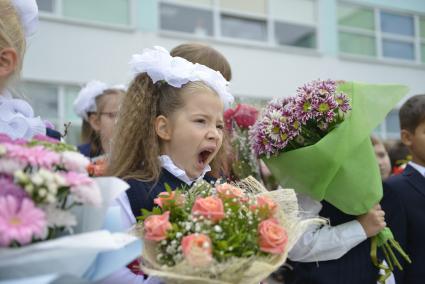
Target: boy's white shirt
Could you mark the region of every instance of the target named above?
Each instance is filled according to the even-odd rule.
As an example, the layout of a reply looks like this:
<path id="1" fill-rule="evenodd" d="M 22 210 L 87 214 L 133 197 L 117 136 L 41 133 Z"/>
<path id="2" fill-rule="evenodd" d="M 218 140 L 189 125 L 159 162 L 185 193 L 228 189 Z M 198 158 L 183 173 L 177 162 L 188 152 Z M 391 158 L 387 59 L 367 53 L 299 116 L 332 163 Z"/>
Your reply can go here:
<path id="1" fill-rule="evenodd" d="M 310 262 L 331 260 L 340 258 L 351 249 L 363 241 L 367 239 L 367 237 L 361 225 L 357 220 L 354 220 L 337 226 L 323 225 L 313 225 L 308 228 L 289 253 L 288 256 L 291 260 L 301 262 Z M 301 217 L 317 217 L 322 207 L 321 203 L 312 199 L 306 195 L 302 194 L 297 194 L 298 202 L 301 213 Z"/>
<path id="2" fill-rule="evenodd" d="M 416 163 L 415 163 L 411 161 L 409 161 L 408 164 L 418 171 L 421 175 L 425 177 L 425 167 Z"/>
<path id="3" fill-rule="evenodd" d="M 294 261 L 303 262 L 314 262 L 338 259 L 363 241 L 368 238 L 362 226 L 356 219 L 336 226 L 324 225 L 326 226 L 316 225 L 311 225 L 298 241 L 288 254 L 288 258 Z M 302 218 L 313 217 L 317 217 L 322 207 L 321 203 L 312 199 L 305 195 L 301 194 L 297 194 L 298 202 Z M 386 280 L 385 284 L 395 284 L 395 280 L 392 273 L 391 276 Z"/>
<path id="4" fill-rule="evenodd" d="M 102 280 L 96 283 L 109 284 L 117 283 L 132 284 L 138 284 L 142 283 L 147 284 L 157 284 L 161 283 L 160 279 L 153 277 L 149 277 L 145 280 L 143 276 L 132 273 L 131 270 L 126 267 L 124 267 Z M 122 192 L 117 198 L 110 206 L 119 206 L 121 213 L 122 230 L 127 230 L 131 228 L 137 222 L 135 217 L 131 209 L 131 206 L 126 192 Z M 177 167 L 168 155 L 162 155 L 159 157 L 161 164 L 161 166 L 172 174 L 177 178 L 184 182 L 190 186 L 195 181 L 204 178 L 205 174 L 211 170 L 209 165 L 206 166 L 200 177 L 195 180 L 191 179 L 187 176 L 185 171 Z"/>

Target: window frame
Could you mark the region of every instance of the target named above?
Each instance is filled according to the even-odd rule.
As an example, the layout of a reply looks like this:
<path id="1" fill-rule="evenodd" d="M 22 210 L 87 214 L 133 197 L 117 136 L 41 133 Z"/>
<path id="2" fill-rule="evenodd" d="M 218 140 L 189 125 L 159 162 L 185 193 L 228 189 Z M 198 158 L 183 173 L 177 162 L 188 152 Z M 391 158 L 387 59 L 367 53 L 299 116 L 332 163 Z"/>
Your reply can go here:
<path id="1" fill-rule="evenodd" d="M 371 10 L 373 11 L 374 19 L 374 30 L 371 31 L 359 28 L 341 26 L 338 21 L 336 22 L 338 34 L 337 33 L 338 51 L 340 57 L 350 59 L 358 59 L 362 60 L 401 65 L 412 66 L 416 66 L 421 68 L 425 68 L 425 59 L 421 57 L 421 44 L 425 44 L 425 38 L 421 38 L 420 31 L 420 19 L 422 16 L 425 20 L 425 14 L 410 12 L 412 11 L 407 11 L 369 5 L 365 4 L 361 4 L 348 0 L 339 0 L 337 3 L 337 10 L 340 5 L 344 5 Z M 345 32 L 355 35 L 365 35 L 375 37 L 375 56 L 371 56 L 349 53 L 341 51 L 339 40 L 339 36 L 341 32 Z M 400 35 L 383 32 L 381 28 L 381 12 L 391 13 L 403 16 L 409 16 L 413 17 L 414 31 L 413 37 Z M 386 57 L 383 54 L 383 40 L 391 40 L 413 44 L 414 51 L 414 60 L 406 59 Z"/>
<path id="2" fill-rule="evenodd" d="M 76 119 L 68 119 L 66 116 L 65 118 L 67 105 L 65 97 L 67 92 L 66 89 L 69 88 L 76 88 L 80 89 L 82 84 L 77 83 L 63 82 L 58 82 L 39 80 L 27 79 L 23 79 L 21 85 L 25 86 L 25 84 L 30 84 L 49 85 L 55 87 L 57 90 L 56 95 L 55 93 L 57 103 L 55 111 L 56 111 L 55 123 L 59 132 L 64 133 L 65 128 L 64 124 L 70 122 L 72 127 L 78 127 L 81 132 L 82 121 L 80 118 Z M 31 90 L 26 88 L 23 89 L 28 93 L 27 97 L 31 102 L 32 98 L 30 94 L 29 94 Z M 36 116 L 40 115 L 42 119 L 46 119 L 42 115 L 35 110 L 35 114 Z M 19 88 L 23 88 L 22 86 Z"/>
<path id="3" fill-rule="evenodd" d="M 237 11 L 233 9 L 220 9 L 220 1 L 226 1 L 224 0 L 211 0 L 211 6 L 200 4 L 187 3 L 171 0 L 157 0 L 157 11 L 158 15 L 157 20 L 158 33 L 161 35 L 175 37 L 193 39 L 197 40 L 202 39 L 240 45 L 245 45 L 265 48 L 280 49 L 296 53 L 312 54 L 313 55 L 320 54 L 320 35 L 318 15 L 318 0 L 309 0 L 314 6 L 315 25 L 303 24 L 297 22 L 278 20 L 273 19 L 271 12 L 273 4 L 272 0 L 266 0 L 266 6 L 267 4 L 265 15 L 258 13 L 253 13 L 241 11 Z M 213 15 L 213 31 L 211 36 L 207 35 L 201 37 L 189 32 L 182 32 L 163 29 L 161 27 L 160 7 L 161 3 L 165 3 L 179 6 L 197 9 L 205 9 L 211 11 Z M 254 40 L 239 38 L 233 38 L 222 35 L 221 31 L 222 23 L 221 25 L 223 15 L 243 19 L 260 21 L 264 21 L 266 29 L 265 40 Z M 302 47 L 291 45 L 282 45 L 277 43 L 275 36 L 275 22 L 280 22 L 309 27 L 314 29 L 316 37 L 316 43 L 314 48 Z"/>
<path id="4" fill-rule="evenodd" d="M 39 15 L 41 20 L 57 21 L 62 23 L 73 24 L 91 27 L 98 28 L 110 29 L 120 31 L 133 31 L 136 29 L 136 25 L 135 21 L 136 17 L 136 0 L 126 0 L 128 3 L 128 24 L 122 24 L 108 23 L 94 20 L 80 19 L 71 17 L 67 17 L 63 15 L 63 0 L 53 0 L 53 10 L 54 11 L 50 12 L 39 10 Z"/>

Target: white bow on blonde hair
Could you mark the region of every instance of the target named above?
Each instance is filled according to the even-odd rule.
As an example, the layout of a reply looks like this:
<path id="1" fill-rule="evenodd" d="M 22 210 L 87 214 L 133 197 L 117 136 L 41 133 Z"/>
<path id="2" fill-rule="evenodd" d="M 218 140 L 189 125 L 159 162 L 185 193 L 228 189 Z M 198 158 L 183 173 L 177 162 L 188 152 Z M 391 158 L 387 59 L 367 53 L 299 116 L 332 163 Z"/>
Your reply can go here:
<path id="1" fill-rule="evenodd" d="M 135 75 L 146 72 L 153 82 L 161 81 L 163 80 L 173 87 L 179 88 L 189 82 L 201 81 L 213 89 L 219 96 L 223 102 L 225 108 L 228 109 L 235 99 L 228 90 L 228 84 L 229 84 L 219 71 L 216 71 L 206 66 L 196 63 L 195 64 L 181 57 L 172 57 L 168 51 L 162 47 L 156 45 L 154 48 L 146 49 L 140 54 L 134 54 L 131 59 L 130 64 L 132 71 Z"/>
<path id="2" fill-rule="evenodd" d="M 37 4 L 35 0 L 11 0 L 12 5 L 14 6 L 18 13 L 20 17 L 22 25 L 23 26 L 26 38 L 30 37 L 35 34 L 38 24 L 38 8 Z"/>

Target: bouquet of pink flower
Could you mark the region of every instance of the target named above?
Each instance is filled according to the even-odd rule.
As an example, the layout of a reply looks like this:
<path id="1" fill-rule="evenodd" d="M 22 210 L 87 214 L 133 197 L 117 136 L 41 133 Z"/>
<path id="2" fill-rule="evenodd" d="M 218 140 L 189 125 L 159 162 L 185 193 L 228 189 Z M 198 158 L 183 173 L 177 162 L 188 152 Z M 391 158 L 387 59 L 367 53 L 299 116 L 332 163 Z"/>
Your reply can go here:
<path id="1" fill-rule="evenodd" d="M 74 151 L 72 146 L 57 142 L 46 137 L 37 137 L 33 140 L 28 141 L 20 140 L 13 140 L 0 133 L 0 243 L 1 247 L 10 247 L 26 245 L 36 241 L 43 240 L 54 237 L 57 233 L 66 230 L 71 230 L 76 224 L 76 219 L 70 211 L 73 206 L 81 204 L 100 205 L 101 197 L 97 184 L 87 175 L 86 168 L 89 162 L 84 156 Z"/>
<path id="2" fill-rule="evenodd" d="M 333 80 L 322 81 L 317 80 L 300 87 L 295 96 L 273 101 L 266 107 L 261 117 L 251 129 L 250 136 L 253 150 L 267 165 L 272 173 L 282 186 L 288 186 L 319 201 L 325 200 L 345 213 L 352 215 L 360 215 L 365 213 L 382 199 L 382 184 L 378 165 L 370 139 L 370 134 L 384 119 L 386 115 L 407 92 L 408 88 L 398 85 L 375 85 L 355 83 L 344 83 L 339 85 Z M 372 261 L 378 266 L 376 258 L 376 246 L 382 247 L 390 270 L 396 265 L 401 268 L 391 248 L 398 251 L 404 258 L 408 258 L 395 240 L 390 230 L 386 228 L 373 238 Z"/>
<path id="3" fill-rule="evenodd" d="M 297 217 L 296 197 L 291 189 L 268 192 L 254 179 L 250 177 L 239 185 L 222 184 L 214 186 L 203 181 L 195 184 L 191 189 L 183 191 L 179 190 L 172 192 L 171 189 L 159 195 L 154 201 L 158 206 L 151 212 L 144 210 L 139 226 L 139 232 L 144 241 L 144 249 L 142 255 L 142 270 L 152 276 L 157 276 L 166 281 L 178 281 L 198 283 L 258 283 L 283 264 L 289 251 L 309 221 L 300 221 Z M 286 211 L 280 206 L 285 206 Z"/>
<path id="4" fill-rule="evenodd" d="M 89 163 L 88 159 L 76 151 L 74 146 L 62 143 L 45 136 L 37 136 L 30 140 L 13 140 L 4 134 L 0 134 L 0 274 L 2 279 L 12 279 L 51 274 L 64 274 L 81 277 L 85 275 L 86 279 L 95 280 L 105 276 L 134 259 L 138 255 L 133 250 L 139 247 L 137 238 L 123 233 L 111 233 L 106 230 L 100 230 L 105 221 L 106 215 L 110 216 L 109 224 L 121 216 L 114 216 L 108 212 L 109 204 L 116 196 L 129 187 L 126 183 L 116 178 L 106 177 L 94 179 L 89 177 L 86 168 Z M 120 251 L 113 260 L 99 253 L 106 251 L 110 254 L 115 250 Z M 100 263 L 94 262 L 98 254 L 103 257 Z M 133 251 L 122 251 L 131 244 Z"/>
<path id="5" fill-rule="evenodd" d="M 239 180 L 247 177 L 252 176 L 258 179 L 260 178 L 259 166 L 256 158 L 252 153 L 248 136 L 248 132 L 250 128 L 255 122 L 258 116 L 258 111 L 255 107 L 245 104 L 239 104 L 233 109 L 228 109 L 224 114 L 226 125 L 231 137 L 232 150 L 231 164 L 232 170 L 230 179 L 235 180 Z"/>

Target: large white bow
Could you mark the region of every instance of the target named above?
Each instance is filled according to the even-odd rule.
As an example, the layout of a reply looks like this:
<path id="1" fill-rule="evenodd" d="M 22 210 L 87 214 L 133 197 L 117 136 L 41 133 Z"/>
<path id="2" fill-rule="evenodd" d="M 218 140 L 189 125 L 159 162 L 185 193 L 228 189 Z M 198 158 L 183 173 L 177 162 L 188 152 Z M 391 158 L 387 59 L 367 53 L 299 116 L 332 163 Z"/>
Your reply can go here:
<path id="1" fill-rule="evenodd" d="M 154 48 L 146 49 L 140 54 L 134 54 L 131 59 L 130 64 L 132 71 L 135 75 L 145 72 L 147 73 L 154 83 L 158 81 L 163 80 L 173 87 L 179 88 L 190 81 L 202 81 L 217 92 L 223 102 L 225 108 L 229 108 L 235 99 L 228 90 L 228 84 L 229 84 L 219 71 L 212 70 L 206 66 L 196 63 L 194 64 L 183 58 L 179 57 L 172 57 L 167 50 L 159 46 L 155 46 Z"/>

